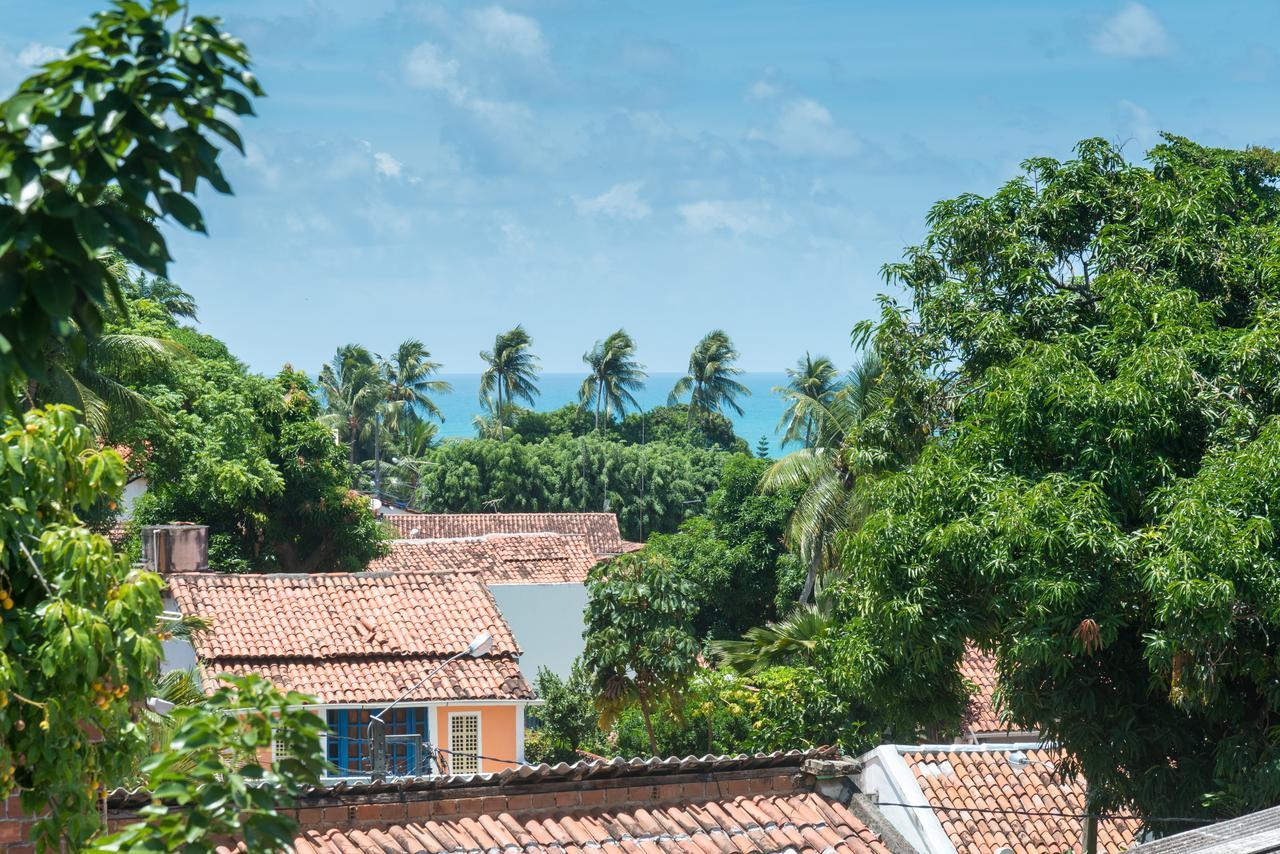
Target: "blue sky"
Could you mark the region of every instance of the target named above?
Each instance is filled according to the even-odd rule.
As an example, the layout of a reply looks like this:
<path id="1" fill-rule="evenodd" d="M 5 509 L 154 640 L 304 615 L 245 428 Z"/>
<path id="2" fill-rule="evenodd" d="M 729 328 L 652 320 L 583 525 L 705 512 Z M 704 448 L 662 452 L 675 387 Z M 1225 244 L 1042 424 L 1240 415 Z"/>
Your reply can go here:
<path id="1" fill-rule="evenodd" d="M 1163 128 L 1216 146 L 1280 145 L 1280 2 L 897 3 L 577 1 L 440 3 L 403 0 L 191 0 L 195 12 L 218 15 L 250 46 L 268 96 L 243 129 L 250 156 L 228 158 L 235 199 L 202 192 L 211 237 L 173 234 L 174 278 L 199 297 L 203 326 L 258 370 L 273 371 L 286 361 L 314 372 L 341 342 L 359 341 L 383 353 L 404 337 L 419 336 L 452 373 L 479 370 L 478 353 L 499 330 L 525 322 L 548 371 L 575 371 L 590 343 L 622 325 L 632 332 L 651 370 L 679 370 L 695 340 L 713 326 L 730 331 L 749 370 L 780 370 L 808 348 L 847 363 L 849 328 L 874 313 L 880 266 L 921 237 L 930 204 L 962 192 L 989 192 L 1029 155 L 1066 155 L 1075 141 L 1091 135 L 1122 141 L 1137 160 Z M 102 0 L 0 0 L 0 83 L 7 87 L 58 46 Z"/>

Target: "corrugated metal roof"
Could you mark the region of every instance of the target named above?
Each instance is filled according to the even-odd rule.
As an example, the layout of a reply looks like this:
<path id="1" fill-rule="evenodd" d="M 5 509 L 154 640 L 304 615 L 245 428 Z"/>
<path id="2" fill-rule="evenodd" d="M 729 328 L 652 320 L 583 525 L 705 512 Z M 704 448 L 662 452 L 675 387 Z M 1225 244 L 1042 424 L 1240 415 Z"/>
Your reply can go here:
<path id="1" fill-rule="evenodd" d="M 1137 854 L 1260 854 L 1280 851 L 1280 807 L 1274 807 L 1210 825 L 1190 830 L 1140 845 L 1131 850 Z"/>

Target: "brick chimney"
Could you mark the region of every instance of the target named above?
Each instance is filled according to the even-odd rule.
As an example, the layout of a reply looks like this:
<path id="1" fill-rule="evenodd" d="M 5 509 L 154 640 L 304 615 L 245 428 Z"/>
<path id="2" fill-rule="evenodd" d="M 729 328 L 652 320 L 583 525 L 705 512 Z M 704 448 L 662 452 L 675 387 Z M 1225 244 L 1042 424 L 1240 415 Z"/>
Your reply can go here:
<path id="1" fill-rule="evenodd" d="M 146 568 L 163 576 L 178 573 L 208 572 L 208 526 L 185 523 L 173 523 L 166 525 L 145 526 L 141 532 L 142 548 L 142 561 Z"/>

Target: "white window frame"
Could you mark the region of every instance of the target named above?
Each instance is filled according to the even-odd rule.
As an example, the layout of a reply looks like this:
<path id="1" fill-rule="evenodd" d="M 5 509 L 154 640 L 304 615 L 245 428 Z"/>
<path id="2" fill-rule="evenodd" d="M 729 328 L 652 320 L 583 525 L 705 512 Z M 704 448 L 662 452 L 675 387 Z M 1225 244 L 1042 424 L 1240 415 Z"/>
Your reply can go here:
<path id="1" fill-rule="evenodd" d="M 277 761 L 291 754 L 282 753 L 280 748 L 279 741 L 273 733 L 271 745 L 272 760 Z M 319 743 L 321 755 L 327 759 L 327 751 L 328 731 L 327 728 L 319 735 Z"/>
<path id="2" fill-rule="evenodd" d="M 474 711 L 450 712 L 448 716 L 449 730 L 447 734 L 447 740 L 450 752 L 448 756 L 449 760 L 449 775 L 463 774 L 482 773 L 482 760 L 480 754 L 484 754 L 483 745 L 483 713 L 479 710 Z M 476 744 L 475 771 L 460 772 L 455 769 L 454 762 L 455 757 L 452 737 L 454 725 L 454 719 L 463 717 L 474 718 L 476 722 Z"/>

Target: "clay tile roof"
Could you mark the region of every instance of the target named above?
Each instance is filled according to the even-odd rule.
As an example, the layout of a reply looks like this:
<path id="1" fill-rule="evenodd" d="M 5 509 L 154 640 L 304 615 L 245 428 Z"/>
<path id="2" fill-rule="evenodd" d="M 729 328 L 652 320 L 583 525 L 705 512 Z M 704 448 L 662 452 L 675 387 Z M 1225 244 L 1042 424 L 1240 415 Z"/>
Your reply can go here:
<path id="1" fill-rule="evenodd" d="M 995 657 L 969 644 L 960 663 L 961 676 L 975 687 L 967 706 L 963 723 L 966 732 L 976 734 L 994 734 L 1020 731 L 1012 725 L 1002 720 L 996 707 L 994 695 L 997 682 Z"/>
<path id="2" fill-rule="evenodd" d="M 486 585 L 527 584 L 584 583 L 589 571 L 599 560 L 582 535 L 542 534 L 495 534 L 482 537 L 446 540 L 401 540 L 393 542 L 390 555 L 373 561 L 371 571 L 407 571 L 430 572 L 478 571 Z"/>
<path id="3" fill-rule="evenodd" d="M 430 665 L 463 649 L 482 630 L 494 636 L 493 650 L 486 657 L 458 660 L 414 699 L 487 698 L 519 699 L 533 697 L 516 664 L 520 650 L 486 587 L 477 573 L 338 573 L 303 575 L 188 574 L 169 578 L 169 589 L 182 613 L 202 616 L 211 622 L 211 630 L 198 634 L 193 641 L 202 672 L 208 676 L 257 672 L 285 687 L 317 696 L 323 702 L 372 702 L 392 700 L 428 672 Z"/>
<path id="4" fill-rule="evenodd" d="M 520 851 L 530 854 L 601 850 L 613 852 L 695 852 L 701 854 L 724 852 L 841 852 L 845 854 L 890 854 L 883 842 L 843 805 L 813 792 L 799 792 L 718 798 L 705 802 L 684 802 L 658 807 L 623 807 L 531 812 L 496 812 L 477 817 L 445 818 L 393 825 L 383 830 L 329 828 L 308 830 L 295 841 L 297 851 L 318 854 L 388 854 Z"/>
<path id="5" fill-rule="evenodd" d="M 584 536 L 594 555 L 601 556 L 618 554 L 637 549 L 642 545 L 621 539 L 616 515 L 611 513 L 486 513 L 482 514 L 399 514 L 386 516 L 383 521 L 390 525 L 398 538 L 451 539 L 498 534 L 555 533 Z"/>
<path id="6" fill-rule="evenodd" d="M 1056 764 L 1062 754 L 1055 749 L 1014 750 L 989 747 L 981 750 L 903 749 L 903 757 L 958 854 L 986 854 L 1006 845 L 1020 854 L 1052 854 L 1079 849 L 1084 807 L 1084 783 L 1082 779 L 1063 780 L 1056 775 Z M 1133 818 L 1099 820 L 1098 825 L 1098 851 L 1123 853 L 1135 844 L 1140 832 L 1140 822 Z M 1020 767 L 1010 760 L 1024 755 L 1028 762 Z"/>

